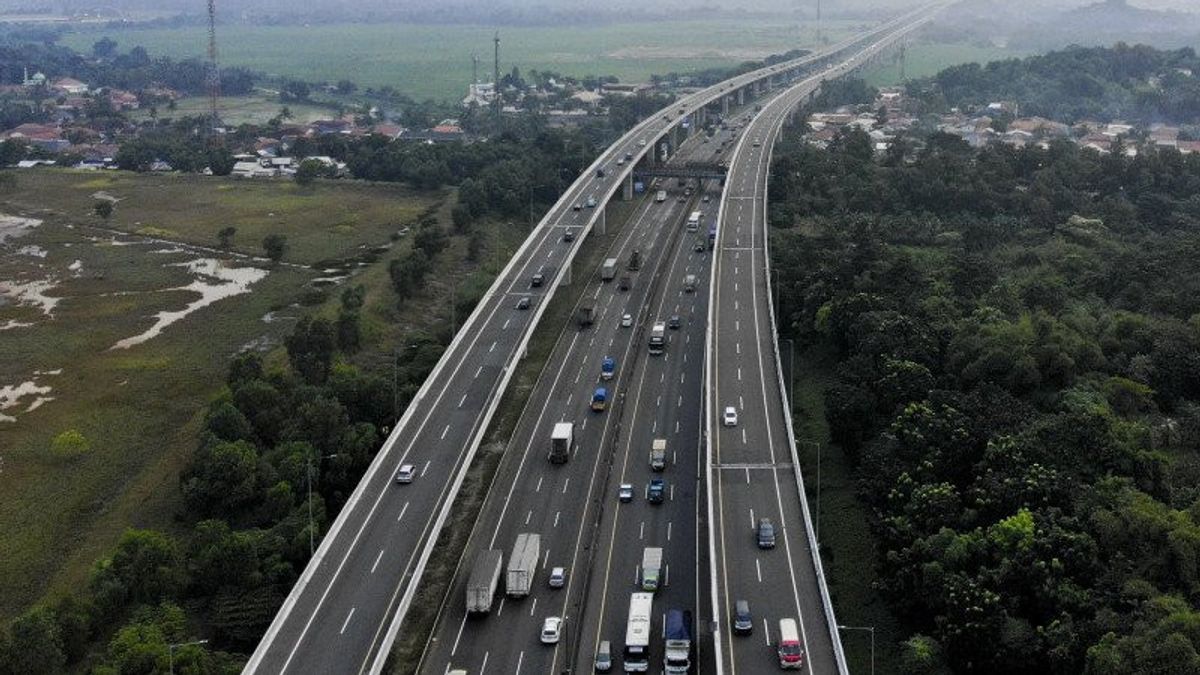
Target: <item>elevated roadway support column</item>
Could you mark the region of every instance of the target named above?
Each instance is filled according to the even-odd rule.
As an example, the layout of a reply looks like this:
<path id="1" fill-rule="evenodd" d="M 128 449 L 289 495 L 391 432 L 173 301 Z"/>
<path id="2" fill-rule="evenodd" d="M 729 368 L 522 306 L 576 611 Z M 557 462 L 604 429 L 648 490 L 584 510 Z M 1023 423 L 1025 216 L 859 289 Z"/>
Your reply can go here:
<path id="1" fill-rule="evenodd" d="M 634 192 L 633 189 L 633 177 L 631 172 L 622 182 L 622 201 L 632 201 Z"/>
<path id="2" fill-rule="evenodd" d="M 737 105 L 741 106 L 745 104 L 745 87 L 743 87 L 738 89 L 736 93 L 737 97 Z"/>
<path id="3" fill-rule="evenodd" d="M 721 113 L 723 117 L 728 115 L 729 111 L 730 103 L 728 95 L 721 97 Z"/>
<path id="4" fill-rule="evenodd" d="M 606 207 L 601 207 L 599 210 L 599 216 L 594 226 L 594 231 L 600 235 L 607 235 L 606 226 Z"/>
<path id="5" fill-rule="evenodd" d="M 562 286 L 568 286 L 572 283 L 573 267 L 573 263 L 568 263 L 565 267 L 562 278 L 559 285 Z"/>

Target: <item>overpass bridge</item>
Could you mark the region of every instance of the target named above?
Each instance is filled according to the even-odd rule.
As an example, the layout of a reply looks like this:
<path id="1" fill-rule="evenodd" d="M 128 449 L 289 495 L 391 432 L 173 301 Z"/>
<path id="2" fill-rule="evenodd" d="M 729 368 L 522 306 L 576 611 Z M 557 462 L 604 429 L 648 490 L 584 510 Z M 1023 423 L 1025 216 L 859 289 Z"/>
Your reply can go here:
<path id="1" fill-rule="evenodd" d="M 731 104 L 770 94 L 803 78 L 835 77 L 863 64 L 930 13 L 929 7 L 903 15 L 817 53 L 742 74 L 690 95 L 638 123 L 598 157 L 539 222 L 471 314 L 397 423 L 289 594 L 247 664 L 245 673 L 330 672 L 381 672 L 475 454 L 548 303 L 558 287 L 571 283 L 573 262 L 588 233 L 605 231 L 605 206 L 613 197 L 631 198 L 634 172 L 648 169 L 656 147 L 666 138 L 677 148 L 679 135 L 695 133 L 712 113 L 727 112 Z M 400 464 L 414 464 L 419 477 L 411 484 L 397 488 L 392 479 Z M 831 636 L 840 672 L 846 672 L 838 640 Z M 531 298 L 532 310 L 515 312 L 516 300 Z M 576 211 L 573 206 L 593 197 L 599 207 Z M 822 590 L 819 600 L 833 617 L 827 594 Z M 569 229 L 579 234 L 570 242 L 561 235 Z M 533 283 L 534 274 L 546 282 Z"/>

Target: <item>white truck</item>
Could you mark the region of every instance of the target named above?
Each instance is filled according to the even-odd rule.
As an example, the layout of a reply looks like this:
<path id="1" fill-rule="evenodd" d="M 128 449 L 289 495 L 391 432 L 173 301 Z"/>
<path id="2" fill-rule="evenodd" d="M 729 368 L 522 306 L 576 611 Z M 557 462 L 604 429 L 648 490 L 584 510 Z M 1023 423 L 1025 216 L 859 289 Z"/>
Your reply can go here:
<path id="1" fill-rule="evenodd" d="M 517 535 L 507 568 L 505 582 L 506 594 L 510 597 L 517 598 L 529 595 L 536 573 L 540 555 L 540 535 L 533 533 L 521 533 Z"/>
<path id="2" fill-rule="evenodd" d="M 659 547 L 647 547 L 644 549 L 642 563 L 641 588 L 645 591 L 653 592 L 659 588 L 662 569 L 663 550 Z"/>
<path id="3" fill-rule="evenodd" d="M 485 614 L 490 611 L 494 595 L 498 585 L 502 568 L 503 556 L 502 552 L 497 550 L 488 550 L 479 554 L 473 566 L 466 591 L 466 609 L 469 614 Z"/>
<path id="4" fill-rule="evenodd" d="M 560 422 L 555 424 L 552 431 L 550 452 L 548 460 L 553 463 L 566 463 L 569 459 L 573 444 L 573 423 L 569 422 Z"/>
<path id="5" fill-rule="evenodd" d="M 613 280 L 616 275 L 618 260 L 617 258 L 609 258 L 604 261 L 601 272 L 601 279 L 606 282 Z"/>
<path id="6" fill-rule="evenodd" d="M 666 439 L 654 439 L 650 450 L 649 461 L 651 469 L 656 472 L 665 470 L 666 465 L 666 455 L 667 443 Z"/>
<path id="7" fill-rule="evenodd" d="M 655 197 L 655 202 L 660 203 L 665 202 L 667 198 L 667 192 L 664 190 L 658 190 Z"/>

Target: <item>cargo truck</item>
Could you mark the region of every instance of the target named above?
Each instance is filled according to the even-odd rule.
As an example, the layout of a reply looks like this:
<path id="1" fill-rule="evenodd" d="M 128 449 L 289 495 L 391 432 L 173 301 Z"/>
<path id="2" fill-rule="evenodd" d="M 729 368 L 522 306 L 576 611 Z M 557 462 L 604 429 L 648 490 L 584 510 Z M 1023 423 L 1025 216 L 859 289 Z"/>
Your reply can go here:
<path id="1" fill-rule="evenodd" d="M 642 562 L 642 575 L 641 586 L 643 590 L 653 592 L 659 588 L 663 553 L 662 548 L 658 547 L 645 547 Z"/>
<path id="2" fill-rule="evenodd" d="M 660 190 L 656 192 L 655 202 L 660 203 L 665 202 L 667 198 L 667 194 L 665 190 Z"/>
<path id="3" fill-rule="evenodd" d="M 664 664 L 665 672 L 669 674 L 687 674 L 690 668 L 691 628 L 692 619 L 691 612 L 678 609 L 669 609 L 666 615 L 664 626 L 664 637 L 665 643 Z"/>
<path id="4" fill-rule="evenodd" d="M 570 456 L 573 446 L 573 423 L 569 422 L 559 422 L 554 425 L 552 433 L 550 450 L 548 460 L 553 463 L 566 463 Z"/>
<path id="5" fill-rule="evenodd" d="M 602 362 L 601 371 L 601 380 L 610 380 L 614 377 L 616 361 L 611 357 L 605 357 Z"/>
<path id="6" fill-rule="evenodd" d="M 664 471 L 666 464 L 666 439 L 653 439 L 652 446 L 650 451 L 649 460 L 650 466 L 653 471 Z"/>
<path id="7" fill-rule="evenodd" d="M 503 555 L 501 551 L 495 550 L 489 550 L 479 554 L 472 568 L 466 591 L 466 611 L 471 614 L 485 614 L 490 611 L 494 595 L 497 589 L 503 562 Z"/>
<path id="8" fill-rule="evenodd" d="M 652 326 L 649 342 L 649 353 L 652 355 L 662 354 L 665 348 L 666 338 L 666 327 L 664 322 L 657 322 Z"/>
<path id="9" fill-rule="evenodd" d="M 618 262 L 617 258 L 609 258 L 604 261 L 601 272 L 601 279 L 606 282 L 614 279 L 616 275 L 616 270 Z"/>
<path id="10" fill-rule="evenodd" d="M 540 554 L 540 535 L 533 533 L 521 533 L 517 535 L 507 568 L 505 580 L 506 593 L 509 597 L 518 598 L 529 595 L 538 566 Z"/>

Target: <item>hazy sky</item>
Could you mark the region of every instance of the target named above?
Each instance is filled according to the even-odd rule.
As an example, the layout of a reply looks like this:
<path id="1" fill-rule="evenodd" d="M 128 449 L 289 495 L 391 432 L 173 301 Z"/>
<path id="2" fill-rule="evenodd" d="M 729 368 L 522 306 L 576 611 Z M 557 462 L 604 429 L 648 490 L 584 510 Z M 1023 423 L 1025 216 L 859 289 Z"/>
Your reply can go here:
<path id="1" fill-rule="evenodd" d="M 625 7 L 658 11 L 688 8 L 691 16 L 701 18 L 705 7 L 733 10 L 793 11 L 797 9 L 812 12 L 819 0 L 661 0 L 648 4 L 643 0 L 320 0 L 305 7 L 317 9 L 325 13 L 343 13 L 349 18 L 364 11 L 428 9 L 477 6 L 490 12 L 502 9 L 526 10 L 540 8 L 578 13 L 593 9 L 607 13 Z M 204 0 L 0 0 L 0 11 L 13 11 L 43 8 L 58 13 L 71 13 L 98 7 L 113 7 L 125 10 L 203 13 L 205 6 Z M 218 12 L 234 18 L 244 12 L 293 15 L 297 12 L 295 0 L 218 0 Z M 823 14 L 832 16 L 842 13 L 860 13 L 869 9 L 893 10 L 918 4 L 920 0 L 821 0 Z M 1172 9 L 1195 12 L 1200 11 L 1200 0 L 1129 0 L 1130 5 L 1152 9 Z M 1088 4 L 1097 0 L 1036 0 L 1035 6 L 1042 9 L 1055 8 L 1067 9 Z M 1008 4 L 1022 4 L 1020 0 L 996 0 Z"/>

